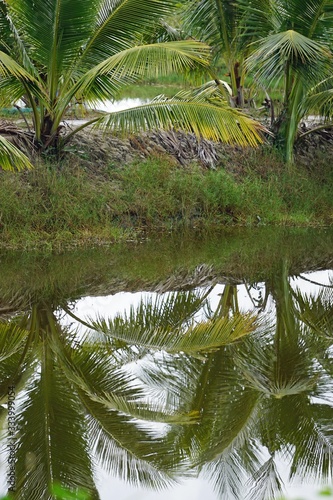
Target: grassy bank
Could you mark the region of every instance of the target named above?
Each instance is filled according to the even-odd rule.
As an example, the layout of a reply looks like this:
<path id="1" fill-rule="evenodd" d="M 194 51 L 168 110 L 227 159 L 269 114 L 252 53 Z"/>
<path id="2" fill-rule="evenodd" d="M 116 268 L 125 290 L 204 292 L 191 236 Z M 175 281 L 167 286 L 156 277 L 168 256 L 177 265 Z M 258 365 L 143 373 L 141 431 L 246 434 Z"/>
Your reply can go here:
<path id="1" fill-rule="evenodd" d="M 296 165 L 293 171 L 288 171 L 271 150 L 262 149 L 257 151 L 237 151 L 233 157 L 226 157 L 216 170 L 204 169 L 196 164 L 184 167 L 171 158 L 157 157 L 133 162 L 124 166 L 110 162 L 102 167 L 87 163 L 73 154 L 59 164 L 41 164 L 32 171 L 20 173 L 1 172 L 0 177 L 0 224 L 1 246 L 9 248 L 33 248 L 44 246 L 54 249 L 70 246 L 111 243 L 117 241 L 139 237 L 150 232 L 178 230 L 182 228 L 217 228 L 227 225 L 259 225 L 325 226 L 333 224 L 333 170 L 325 155 L 310 166 Z"/>

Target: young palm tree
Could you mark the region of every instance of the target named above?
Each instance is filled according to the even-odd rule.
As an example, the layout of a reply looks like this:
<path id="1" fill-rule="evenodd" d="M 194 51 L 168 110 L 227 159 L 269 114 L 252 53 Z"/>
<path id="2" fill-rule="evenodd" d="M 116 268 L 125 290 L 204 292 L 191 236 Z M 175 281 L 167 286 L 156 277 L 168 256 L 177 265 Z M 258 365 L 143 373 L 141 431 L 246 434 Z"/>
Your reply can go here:
<path id="1" fill-rule="evenodd" d="M 231 103 L 235 106 L 240 107 L 244 107 L 244 83 L 246 72 L 244 64 L 245 59 L 249 51 L 249 40 L 244 38 L 244 31 L 245 25 L 242 19 L 242 11 L 239 3 L 229 0 L 197 0 L 194 2 L 189 2 L 186 10 L 184 26 L 186 32 L 190 33 L 197 38 L 207 43 L 212 47 L 215 65 L 222 62 L 226 65 L 227 71 L 230 81 L 230 88 L 227 87 L 230 92 Z"/>
<path id="2" fill-rule="evenodd" d="M 207 46 L 192 40 L 145 44 L 146 34 L 155 29 L 156 21 L 171 12 L 175 1 L 147 0 L 8 0 L 0 5 L 0 88 L 2 104 L 16 101 L 22 97 L 33 110 L 33 143 L 37 149 L 59 148 L 68 138 L 82 128 L 93 124 L 122 132 L 131 132 L 152 128 L 176 128 L 194 132 L 199 136 L 253 145 L 260 141 L 260 125 L 244 115 L 235 112 L 226 106 L 216 106 L 209 102 L 191 103 L 186 99 L 156 100 L 151 104 L 97 118 L 77 128 L 63 138 L 62 121 L 70 104 L 83 103 L 94 106 L 101 101 L 116 98 L 121 88 L 146 76 L 158 76 L 172 72 L 180 72 L 198 67 L 204 68 L 208 67 L 209 51 Z"/>
<path id="3" fill-rule="evenodd" d="M 247 33 L 250 37 L 254 32 L 257 36 L 257 43 L 252 46 L 256 49 L 247 60 L 247 68 L 253 71 L 256 78 L 266 86 L 276 86 L 282 83 L 283 91 L 283 105 L 282 110 L 274 125 L 275 143 L 281 150 L 287 163 L 293 163 L 293 150 L 297 135 L 300 121 L 315 109 L 321 101 L 320 97 L 314 100 L 308 100 L 309 96 L 314 92 L 313 88 L 332 73 L 332 59 L 331 48 L 333 40 L 333 32 L 332 15 L 333 4 L 332 0 L 310 0 L 305 2 L 301 0 L 249 0 L 240 0 L 246 19 Z"/>

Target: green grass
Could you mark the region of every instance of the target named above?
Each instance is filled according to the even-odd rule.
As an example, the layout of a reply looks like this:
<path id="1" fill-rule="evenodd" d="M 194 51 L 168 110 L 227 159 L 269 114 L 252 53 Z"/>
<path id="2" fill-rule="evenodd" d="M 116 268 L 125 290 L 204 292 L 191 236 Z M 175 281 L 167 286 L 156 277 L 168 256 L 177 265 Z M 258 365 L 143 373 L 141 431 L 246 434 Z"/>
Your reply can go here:
<path id="1" fill-rule="evenodd" d="M 13 248 L 33 248 L 42 246 L 53 249 L 69 246 L 110 243 L 135 237 L 146 232 L 168 231 L 181 228 L 195 228 L 204 229 L 231 225 L 246 226 L 256 225 L 329 226 L 333 221 L 333 172 L 331 167 L 323 162 L 311 169 L 301 166 L 290 173 L 269 148 L 256 151 L 239 151 L 237 155 L 227 157 L 217 170 L 206 170 L 195 164 L 185 167 L 166 157 L 154 157 L 144 161 L 140 160 L 124 167 L 110 164 L 103 167 L 84 166 L 77 156 L 72 155 L 60 164 L 43 164 L 29 172 L 17 173 L 1 172 L 0 177 L 0 224 L 1 246 Z"/>

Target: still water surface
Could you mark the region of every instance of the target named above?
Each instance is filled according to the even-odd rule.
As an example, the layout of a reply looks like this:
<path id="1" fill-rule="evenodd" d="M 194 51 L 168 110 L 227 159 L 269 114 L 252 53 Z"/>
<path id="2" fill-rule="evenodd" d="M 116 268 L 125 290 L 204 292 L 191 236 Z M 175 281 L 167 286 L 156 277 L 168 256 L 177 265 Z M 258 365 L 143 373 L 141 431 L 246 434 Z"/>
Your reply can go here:
<path id="1" fill-rule="evenodd" d="M 0 426 L 1 431 L 0 494 L 13 485 L 13 498 L 28 500 L 53 498 L 48 493 L 50 482 L 87 491 L 86 498 L 128 500 L 132 499 L 159 500 L 173 499 L 274 500 L 282 497 L 316 499 L 319 489 L 332 485 L 333 455 L 333 243 L 333 230 L 279 230 L 259 227 L 202 236 L 173 236 L 110 248 L 76 252 L 55 256 L 9 253 L 0 254 Z"/>

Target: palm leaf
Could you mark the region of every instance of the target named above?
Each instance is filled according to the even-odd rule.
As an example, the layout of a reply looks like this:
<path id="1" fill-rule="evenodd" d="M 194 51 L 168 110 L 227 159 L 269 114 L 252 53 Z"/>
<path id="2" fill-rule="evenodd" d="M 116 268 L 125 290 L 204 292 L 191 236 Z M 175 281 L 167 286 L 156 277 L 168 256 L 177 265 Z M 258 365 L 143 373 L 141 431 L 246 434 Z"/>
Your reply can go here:
<path id="1" fill-rule="evenodd" d="M 248 59 L 246 64 L 249 69 L 256 69 L 256 78 L 264 82 L 268 80 L 278 82 L 285 73 L 285 66 L 287 62 L 296 73 L 306 76 L 308 85 L 311 81 L 318 82 L 318 71 L 324 76 L 328 68 L 328 62 L 330 57 L 330 53 L 327 47 L 293 30 L 289 30 L 280 33 L 269 35 L 260 42 L 259 48 L 254 51 Z"/>
<path id="2" fill-rule="evenodd" d="M 77 346 L 73 349 L 64 344 L 62 340 L 53 338 L 52 348 L 68 380 L 76 386 L 80 392 L 84 391 L 92 401 L 103 405 L 106 409 L 113 410 L 138 419 L 158 422 L 178 424 L 191 424 L 196 421 L 197 415 L 179 412 L 169 397 L 168 403 L 164 404 L 151 400 L 145 388 L 135 376 L 130 374 L 126 366 L 113 365 L 117 359 L 110 355 L 108 350 L 99 345 Z"/>
<path id="3" fill-rule="evenodd" d="M 3 363 L 6 359 L 11 357 L 18 353 L 22 353 L 28 335 L 27 331 L 14 324 L 6 324 L 0 323 L 0 363 Z"/>
<path id="4" fill-rule="evenodd" d="M 174 1 L 146 0 L 142 1 L 134 0 L 108 0 L 100 3 L 99 15 L 96 17 L 91 36 L 90 37 L 79 60 L 79 64 L 86 68 L 90 68 L 103 61 L 113 55 L 130 47 L 136 44 L 136 39 L 139 33 L 142 34 L 149 28 L 155 25 L 156 21 L 168 15 L 174 5 Z"/>
<path id="5" fill-rule="evenodd" d="M 8 386 L 14 386 L 17 393 L 22 389 L 36 368 L 36 360 L 31 345 L 33 338 L 33 333 L 29 332 L 13 322 L 6 324 L 0 324 L 0 401 L 4 396 L 6 399 L 8 392 Z"/>
<path id="6" fill-rule="evenodd" d="M 255 146 L 264 141 L 261 133 L 265 130 L 259 123 L 229 107 L 212 104 L 208 102 L 204 103 L 188 102 L 175 99 L 156 101 L 152 103 L 118 112 L 111 113 L 95 122 L 95 126 L 104 128 L 111 131 L 119 131 L 125 134 L 136 133 L 140 131 L 155 129 L 173 129 L 185 131 L 207 139 L 245 146 Z"/>
<path id="7" fill-rule="evenodd" d="M 94 453 L 99 462 L 106 470 L 113 473 L 120 478 L 133 484 L 160 489 L 175 483 L 172 477 L 175 468 L 175 464 L 178 460 L 177 455 L 171 453 L 170 446 L 166 444 L 164 438 L 156 436 L 156 431 L 144 429 L 133 421 L 131 417 L 107 409 L 102 405 L 91 400 L 87 395 L 81 394 L 81 399 L 86 409 L 89 428 L 89 433 Z"/>
<path id="8" fill-rule="evenodd" d="M 235 440 L 231 445 L 227 447 L 217 459 L 204 465 L 201 470 L 200 474 L 212 484 L 214 489 L 220 498 L 236 499 L 245 498 L 246 493 L 248 476 L 253 474 L 255 468 L 259 463 L 257 455 L 253 449 L 253 440 L 245 438 L 244 442 L 240 443 Z"/>
<path id="9" fill-rule="evenodd" d="M 198 294 L 191 292 L 175 292 L 162 295 L 157 295 L 156 298 L 151 298 L 146 301 L 142 300 L 136 309 L 132 306 L 128 315 L 123 315 L 117 314 L 116 321 L 120 323 L 124 323 L 139 325 L 141 330 L 164 327 L 166 329 L 180 328 L 184 324 L 190 324 L 197 313 L 205 306 L 207 293 L 205 292 Z M 108 332 L 107 321 L 101 319 L 95 323 L 91 318 L 90 322 L 93 328 L 102 332 Z"/>
<path id="10" fill-rule="evenodd" d="M 191 2 L 188 6 L 184 16 L 185 31 L 189 32 L 201 40 L 204 40 L 212 46 L 215 53 L 223 57 L 228 66 L 232 58 L 236 59 L 239 54 L 242 39 L 239 35 L 240 27 L 240 12 L 237 4 L 226 0 L 200 0 L 195 2 Z"/>
<path id="11" fill-rule="evenodd" d="M 316 332 L 316 334 L 329 340 L 331 340 L 333 336 L 333 291 L 329 288 L 323 291 L 322 291 L 316 296 L 307 297 L 299 291 L 297 291 L 296 298 L 298 306 L 300 310 L 300 318 L 305 324 L 309 326 L 312 331 Z"/>
<path id="12" fill-rule="evenodd" d="M 91 36 L 94 23 L 99 11 L 100 1 L 78 0 L 67 1 L 61 0 L 15 0 L 15 2 L 9 2 L 9 14 L 15 22 L 15 26 L 19 29 L 25 46 L 29 47 L 29 55 L 40 71 L 43 67 L 48 77 L 48 83 L 53 84 L 52 80 L 56 75 L 60 76 L 63 69 L 71 68 L 73 63 L 80 53 L 88 37 Z"/>
<path id="13" fill-rule="evenodd" d="M 13 75 L 17 79 L 29 82 L 34 82 L 36 81 L 33 75 L 22 66 L 18 62 L 5 52 L 0 51 L 0 72 L 1 76 Z"/>
<path id="14" fill-rule="evenodd" d="M 125 82 L 144 77 L 158 77 L 169 74 L 172 72 L 181 72 L 199 66 L 208 68 L 209 47 L 196 41 L 177 41 L 162 43 L 136 46 L 127 48 L 112 55 L 90 68 L 82 76 L 72 88 L 67 93 L 67 88 L 62 89 L 62 95 L 66 102 L 75 96 L 85 96 L 94 84 L 97 79 L 105 75 L 117 82 Z M 107 96 L 101 94 L 100 99 L 104 100 Z"/>
<path id="15" fill-rule="evenodd" d="M 317 404 L 309 404 L 305 407 L 303 406 L 298 409 L 295 405 L 294 409 L 299 416 L 297 428 L 293 430 L 293 441 L 296 448 L 295 451 L 291 468 L 290 476 L 301 475 L 305 477 L 311 477 L 322 481 L 332 477 L 333 469 L 333 435 L 331 421 L 332 423 L 333 408 L 327 405 Z"/>
<path id="16" fill-rule="evenodd" d="M 0 167 L 4 170 L 20 170 L 29 169 L 33 168 L 33 166 L 28 158 L 17 148 L 11 143 L 5 139 L 0 135 Z"/>
<path id="17" fill-rule="evenodd" d="M 10 14 L 11 8 L 8 4 L 8 2 L 1 2 L 0 7 L 0 31 L 1 35 L 0 48 L 3 52 L 9 53 L 16 60 L 21 61 L 24 68 L 32 75 L 36 76 L 37 72 L 32 62 L 31 61 L 24 43 L 21 37 L 22 30 L 17 28 Z"/>

